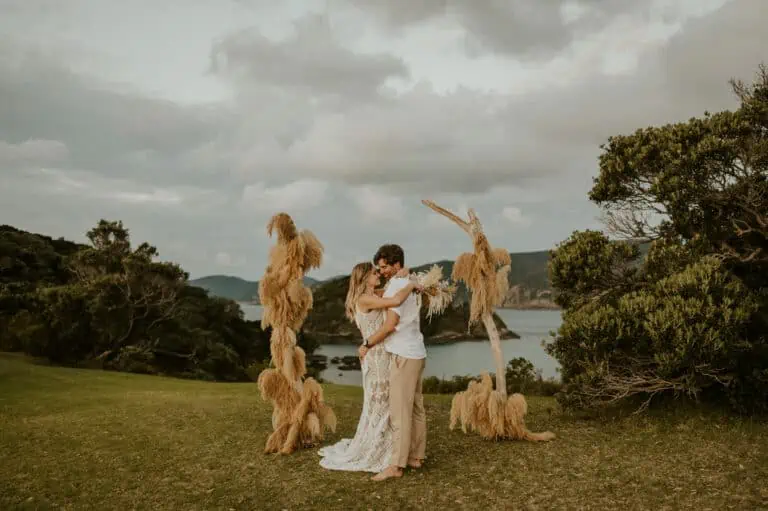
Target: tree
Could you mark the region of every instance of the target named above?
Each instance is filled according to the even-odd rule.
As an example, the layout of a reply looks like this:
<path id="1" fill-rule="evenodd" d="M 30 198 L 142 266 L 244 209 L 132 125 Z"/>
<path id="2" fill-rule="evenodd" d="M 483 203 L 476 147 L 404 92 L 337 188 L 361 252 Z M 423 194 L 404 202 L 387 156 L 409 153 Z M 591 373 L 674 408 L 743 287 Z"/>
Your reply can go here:
<path id="1" fill-rule="evenodd" d="M 642 410 L 653 397 L 666 394 L 718 399 L 727 396 L 733 406 L 742 411 L 753 411 L 768 404 L 768 164 L 768 72 L 762 65 L 755 84 L 731 83 L 742 104 L 737 110 L 710 114 L 681 123 L 641 129 L 630 135 L 610 137 L 599 159 L 600 172 L 588 197 L 603 209 L 610 232 L 621 239 L 610 240 L 600 232 L 576 232 L 553 252 L 549 268 L 558 303 L 564 307 L 564 323 L 549 350 L 560 362 L 566 391 L 561 397 L 563 403 L 585 407 L 617 403 L 627 399 L 640 399 Z M 649 243 L 648 255 L 641 261 L 637 243 Z"/>
<path id="2" fill-rule="evenodd" d="M 74 255 L 71 266 L 76 276 L 76 282 L 91 289 L 91 300 L 88 307 L 93 327 L 101 333 L 101 342 L 94 347 L 100 351 L 93 354 L 108 359 L 118 354 L 123 347 L 133 344 L 151 342 L 160 327 L 173 318 L 180 303 L 179 295 L 185 286 L 188 275 L 175 263 L 153 261 L 158 254 L 158 249 L 144 242 L 135 249 L 131 249 L 129 231 L 123 227 L 122 222 L 109 222 L 102 219 L 98 225 L 87 233 L 91 246 Z"/>
<path id="3" fill-rule="evenodd" d="M 121 223 L 102 220 L 87 234 L 91 244 L 86 246 L 29 233 L 6 226 L 0 227 L 0 324 L 3 330 L 2 349 L 20 351 L 46 358 L 54 363 L 72 365 L 86 364 L 116 370 L 228 381 L 247 380 L 246 367 L 262 361 L 269 357 L 268 339 L 257 323 L 245 320 L 238 304 L 232 301 L 208 296 L 206 290 L 187 285 L 187 275 L 177 264 L 157 260 L 157 249 L 146 243 L 132 248 L 128 231 Z M 312 343 L 305 343 L 311 353 Z"/>

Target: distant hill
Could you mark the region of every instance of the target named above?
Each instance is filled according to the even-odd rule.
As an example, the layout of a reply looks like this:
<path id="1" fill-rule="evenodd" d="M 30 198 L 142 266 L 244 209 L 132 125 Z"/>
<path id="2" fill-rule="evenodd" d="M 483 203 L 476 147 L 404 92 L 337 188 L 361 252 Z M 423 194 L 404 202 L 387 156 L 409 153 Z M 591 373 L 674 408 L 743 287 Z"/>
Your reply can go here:
<path id="1" fill-rule="evenodd" d="M 258 282 L 249 281 L 238 277 L 221 275 L 212 275 L 189 281 L 189 284 L 195 286 L 205 289 L 212 295 L 226 298 L 238 301 L 251 301 L 258 293 Z"/>
<path id="2" fill-rule="evenodd" d="M 242 302 L 249 302 L 258 301 L 258 282 L 250 281 L 238 277 L 222 275 L 214 275 L 188 281 L 190 285 L 200 287 L 209 291 L 211 295 L 218 296 Z M 310 287 L 314 287 L 318 281 L 309 277 L 304 277 L 304 284 Z"/>

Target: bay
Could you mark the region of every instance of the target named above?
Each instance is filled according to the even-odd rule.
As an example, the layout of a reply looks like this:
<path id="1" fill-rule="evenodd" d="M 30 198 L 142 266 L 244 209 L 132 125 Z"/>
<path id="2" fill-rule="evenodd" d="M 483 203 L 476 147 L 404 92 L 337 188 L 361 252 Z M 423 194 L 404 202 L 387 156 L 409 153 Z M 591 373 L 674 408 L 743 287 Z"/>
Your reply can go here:
<path id="1" fill-rule="evenodd" d="M 523 357 L 530 361 L 545 378 L 558 378 L 559 363 L 545 352 L 542 342 L 550 339 L 550 333 L 558 329 L 562 320 L 561 312 L 549 310 L 526 310 L 498 309 L 497 312 L 511 330 L 520 335 L 520 339 L 509 339 L 501 342 L 505 359 L 509 360 L 518 357 Z M 483 371 L 493 372 L 494 365 L 488 342 L 467 342 L 427 347 L 428 355 L 424 377 L 435 376 L 442 378 L 449 378 L 459 375 L 477 375 Z M 332 383 L 355 385 L 361 385 L 361 375 L 359 371 L 340 371 L 337 366 L 330 364 L 331 358 L 355 355 L 357 347 L 352 345 L 323 345 L 314 353 L 328 356 L 329 367 L 320 374 L 323 379 Z M 250 320 L 260 320 L 262 310 L 260 306 L 240 303 L 246 318 Z"/>

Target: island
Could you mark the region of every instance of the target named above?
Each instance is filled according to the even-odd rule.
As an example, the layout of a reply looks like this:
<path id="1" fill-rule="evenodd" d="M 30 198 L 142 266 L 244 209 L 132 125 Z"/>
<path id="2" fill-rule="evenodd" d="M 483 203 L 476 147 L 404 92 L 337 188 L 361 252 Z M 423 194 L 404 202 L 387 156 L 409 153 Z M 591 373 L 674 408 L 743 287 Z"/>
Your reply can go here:
<path id="1" fill-rule="evenodd" d="M 344 303 L 349 283 L 349 277 L 345 276 L 322 282 L 314 287 L 314 306 L 302 328 L 304 334 L 321 344 L 359 344 L 361 340 L 360 331 L 344 316 Z M 488 339 L 483 324 L 478 324 L 468 331 L 469 307 L 464 301 L 457 300 L 441 315 L 427 319 L 422 312 L 421 328 L 427 345 L 438 345 L 466 341 L 482 341 Z M 494 320 L 502 339 L 518 339 L 519 335 L 509 330 L 500 317 L 494 313 Z"/>

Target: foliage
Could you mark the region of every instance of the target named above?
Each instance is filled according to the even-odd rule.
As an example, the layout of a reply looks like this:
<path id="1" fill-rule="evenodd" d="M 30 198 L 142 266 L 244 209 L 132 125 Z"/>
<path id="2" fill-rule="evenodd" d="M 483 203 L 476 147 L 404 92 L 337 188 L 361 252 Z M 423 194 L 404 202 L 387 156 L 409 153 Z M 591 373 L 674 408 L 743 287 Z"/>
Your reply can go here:
<path id="1" fill-rule="evenodd" d="M 157 261 L 157 249 L 145 243 L 132 248 L 128 231 L 120 222 L 102 221 L 86 234 L 91 244 L 85 246 L 24 232 L 6 226 L 0 229 L 0 258 L 2 265 L 0 292 L 0 326 L 5 326 L 1 349 L 25 352 L 58 364 L 96 366 L 122 371 L 172 375 L 191 378 L 237 381 L 248 379 L 246 366 L 269 357 L 268 339 L 257 323 L 246 321 L 237 303 L 226 299 L 208 296 L 205 290 L 187 284 L 187 274 L 175 263 Z"/>
<path id="2" fill-rule="evenodd" d="M 505 376 L 508 394 L 521 393 L 533 396 L 545 396 L 550 397 L 555 395 L 560 391 L 562 386 L 558 381 L 551 379 L 544 379 L 540 371 L 537 371 L 531 362 L 523 357 L 518 357 L 509 361 L 506 367 Z M 466 390 L 471 382 L 480 380 L 480 376 L 455 376 L 449 379 L 442 379 L 435 376 L 423 378 L 422 391 L 426 394 L 454 394 Z M 491 378 L 495 378 L 495 374 L 491 374 Z"/>
<path id="3" fill-rule="evenodd" d="M 431 376 L 423 379 L 422 384 L 422 392 L 425 394 L 453 394 L 465 390 L 470 382 L 476 380 L 478 377 L 468 376 L 458 376 L 458 375 L 448 379 L 442 379 L 435 376 Z"/>
<path id="4" fill-rule="evenodd" d="M 762 66 L 755 85 L 732 84 L 742 103 L 738 110 L 706 115 L 681 123 L 638 130 L 633 135 L 610 137 L 600 158 L 600 171 L 589 197 L 603 208 L 610 232 L 625 239 L 612 241 L 597 231 L 576 232 L 554 251 L 549 270 L 565 320 L 548 351 L 559 360 L 566 389 L 560 398 L 563 404 L 583 408 L 636 400 L 642 409 L 657 395 L 683 395 L 715 401 L 725 399 L 738 411 L 752 412 L 768 408 L 768 165 L 768 70 Z M 638 242 L 651 242 L 646 259 L 639 261 Z"/>
<path id="5" fill-rule="evenodd" d="M 552 397 L 561 390 L 561 385 L 557 380 L 551 379 L 544 379 L 540 370 L 536 370 L 533 364 L 528 360 L 523 357 L 516 357 L 508 362 L 505 373 L 505 377 L 508 394 L 521 393 L 528 395 L 543 396 Z"/>
<path id="6" fill-rule="evenodd" d="M 612 292 L 622 292 L 625 286 L 630 283 L 636 270 L 632 265 L 639 255 L 638 247 L 629 244 L 611 243 L 601 232 L 587 230 L 583 232 L 577 232 L 560 246 L 550 264 L 550 272 L 553 285 L 558 291 L 555 300 L 557 304 L 566 309 L 577 307 Z"/>

